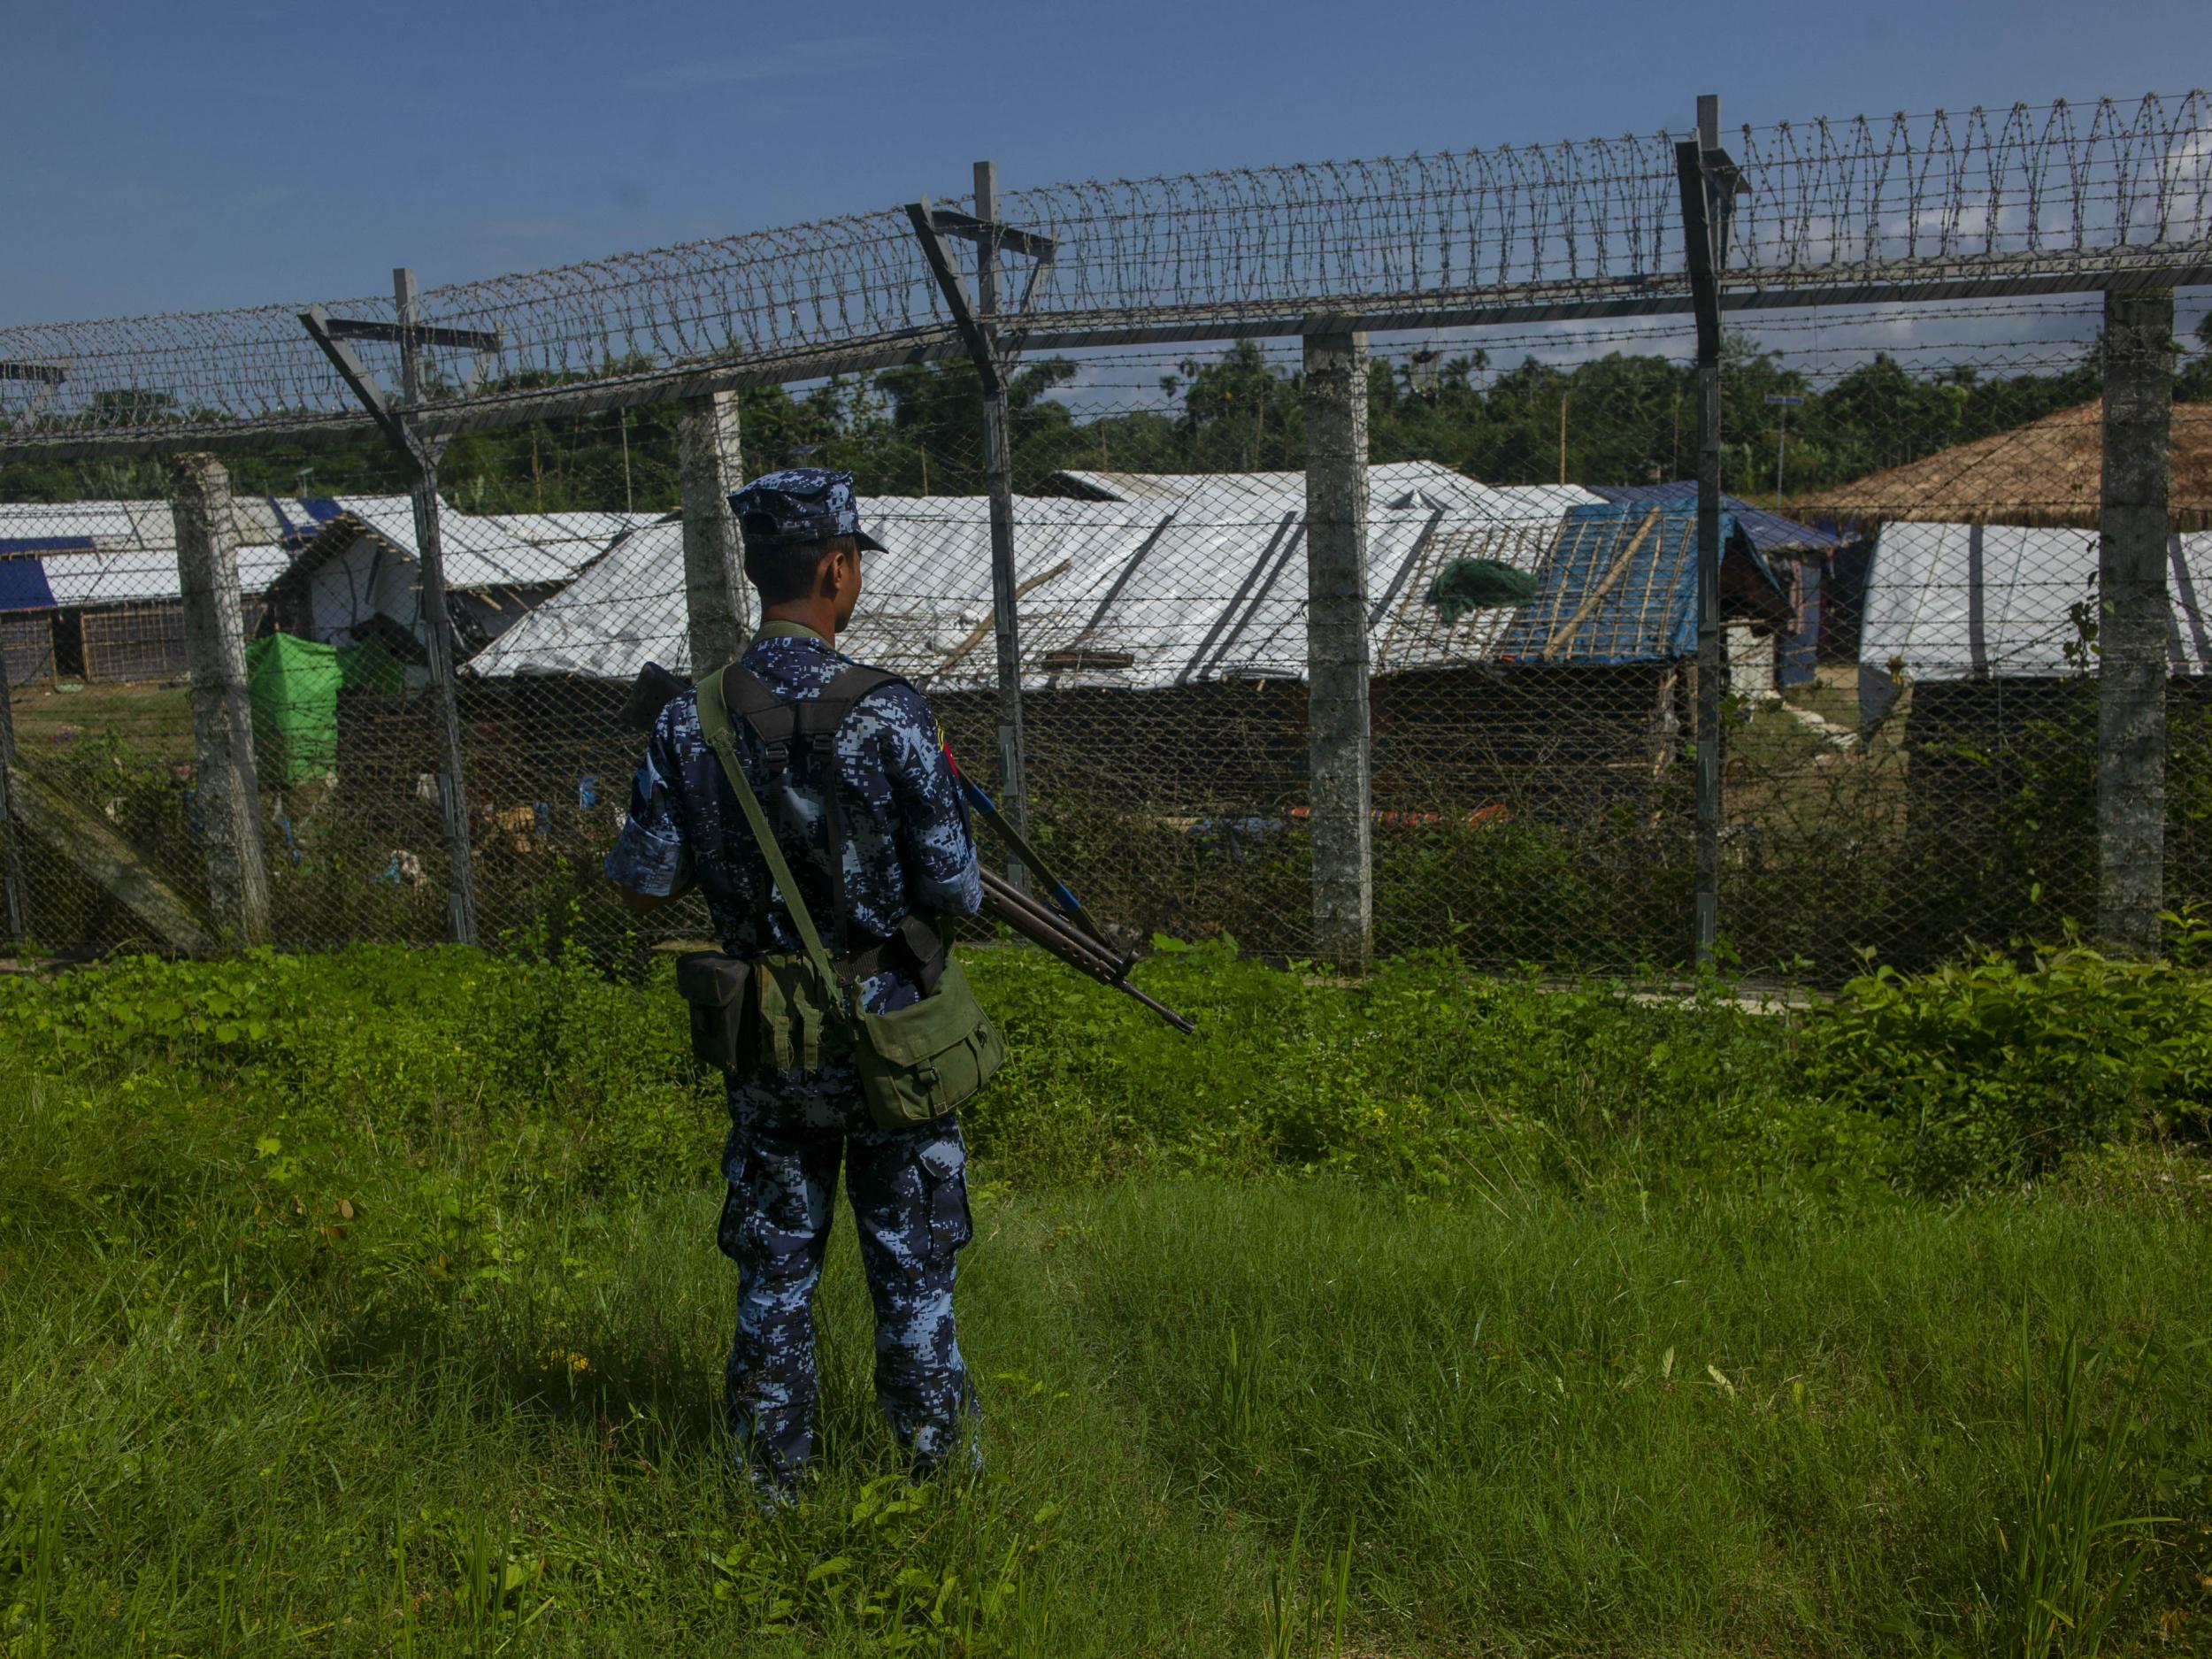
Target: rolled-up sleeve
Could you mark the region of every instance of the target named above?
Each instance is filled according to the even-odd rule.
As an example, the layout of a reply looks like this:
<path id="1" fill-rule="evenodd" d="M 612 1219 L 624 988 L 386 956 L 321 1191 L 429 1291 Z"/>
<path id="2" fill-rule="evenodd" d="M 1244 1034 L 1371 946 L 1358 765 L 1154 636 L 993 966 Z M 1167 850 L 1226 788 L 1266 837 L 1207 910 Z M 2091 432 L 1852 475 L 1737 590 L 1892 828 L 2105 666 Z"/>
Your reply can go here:
<path id="1" fill-rule="evenodd" d="M 885 772 L 890 780 L 898 813 L 898 834 L 915 907 L 946 915 L 968 916 L 979 912 L 982 896 L 976 849 L 961 792 L 945 757 L 933 715 L 920 695 L 902 686 L 886 691 L 882 735 Z"/>
<path id="2" fill-rule="evenodd" d="M 671 713 L 665 710 L 654 728 L 643 763 L 635 773 L 627 818 L 603 864 L 606 876 L 621 887 L 641 895 L 666 897 L 688 886 L 694 876 L 693 853 L 685 837 L 674 780 L 679 777 Z"/>

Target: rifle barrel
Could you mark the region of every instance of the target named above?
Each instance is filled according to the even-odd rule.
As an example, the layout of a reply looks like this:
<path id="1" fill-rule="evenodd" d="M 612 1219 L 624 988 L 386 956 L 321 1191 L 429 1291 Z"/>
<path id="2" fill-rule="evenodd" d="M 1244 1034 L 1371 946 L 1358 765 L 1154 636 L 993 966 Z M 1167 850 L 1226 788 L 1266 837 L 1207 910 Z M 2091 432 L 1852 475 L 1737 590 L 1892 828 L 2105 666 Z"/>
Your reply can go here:
<path id="1" fill-rule="evenodd" d="M 1096 944 L 1038 901 L 1021 893 L 993 872 L 984 872 L 985 890 L 997 910 L 1019 921 L 1025 933 L 1048 938 L 1066 951 L 1082 956 L 1087 965 L 1118 978 L 1119 965 Z"/>
<path id="2" fill-rule="evenodd" d="M 1128 983 L 1118 968 L 1059 919 L 987 869 L 983 872 L 984 913 L 1001 921 L 1079 972 L 1138 1002 L 1185 1034 L 1195 1034 L 1195 1023 Z"/>

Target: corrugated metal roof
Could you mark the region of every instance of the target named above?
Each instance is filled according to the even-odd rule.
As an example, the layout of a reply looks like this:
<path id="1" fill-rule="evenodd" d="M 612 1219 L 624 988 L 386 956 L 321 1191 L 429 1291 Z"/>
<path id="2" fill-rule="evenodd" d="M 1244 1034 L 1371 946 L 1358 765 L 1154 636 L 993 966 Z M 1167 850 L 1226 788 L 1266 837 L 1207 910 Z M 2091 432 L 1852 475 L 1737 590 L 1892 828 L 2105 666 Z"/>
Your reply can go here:
<path id="1" fill-rule="evenodd" d="M 1736 496 L 1723 495 L 1722 506 L 1750 536 L 1753 545 L 1764 553 L 1828 553 L 1842 546 L 1842 539 L 1831 532 L 1750 505 Z M 1594 487 L 1596 496 L 1615 503 L 1663 503 L 1695 504 L 1698 487 L 1694 480 L 1643 485 Z"/>
<path id="2" fill-rule="evenodd" d="M 2097 533 L 2081 528 L 1900 522 L 1886 525 L 1878 534 L 1866 589 L 1860 646 L 1862 715 L 1875 718 L 1893 703 L 1900 688 L 1893 667 L 1909 678 L 1932 680 L 2062 676 L 2081 672 L 2066 653 L 2080 638 L 2071 607 L 2093 599 L 2099 557 Z M 2212 601 L 2212 532 L 2170 535 L 2168 541 L 2169 660 L 2176 673 L 2212 673 L 2212 635 L 2206 608 Z"/>

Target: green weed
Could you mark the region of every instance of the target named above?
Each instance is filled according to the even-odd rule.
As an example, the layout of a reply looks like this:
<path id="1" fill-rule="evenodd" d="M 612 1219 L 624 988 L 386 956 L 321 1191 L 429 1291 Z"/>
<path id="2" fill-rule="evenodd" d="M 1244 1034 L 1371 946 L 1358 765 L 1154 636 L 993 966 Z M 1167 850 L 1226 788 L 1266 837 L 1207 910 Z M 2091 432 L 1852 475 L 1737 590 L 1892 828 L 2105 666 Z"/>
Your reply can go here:
<path id="1" fill-rule="evenodd" d="M 1903 1138 L 1905 1166 L 1919 1184 L 1943 1189 L 1978 1179 L 2040 1175 L 2070 1156 L 2147 1133 L 2201 1137 L 2212 1121 L 2212 977 L 2193 967 L 2112 958 L 2079 945 L 2032 953 L 2024 963 L 2000 953 L 1910 978 L 1878 966 L 1847 987 L 1844 1002 L 1812 1025 L 1807 1048 L 1812 1087 L 1895 1125 Z"/>
<path id="2" fill-rule="evenodd" d="M 2133 1415 L 2147 1388 L 2140 1374 L 2124 1381 L 2101 1431 L 2091 1420 L 2101 1365 L 2097 1357 L 2085 1357 L 2078 1333 L 2070 1329 L 2060 1344 L 2047 1396 L 2037 1395 L 2033 1343 L 2024 1321 L 2021 1335 L 2022 1410 L 2035 1448 L 2012 1539 L 2008 1540 L 2009 1592 L 2013 1650 L 2030 1659 L 2091 1659 L 2101 1651 L 2125 1596 L 2141 1575 L 2153 1543 L 2153 1529 L 2173 1519 L 2127 1515 L 2126 1461 Z"/>

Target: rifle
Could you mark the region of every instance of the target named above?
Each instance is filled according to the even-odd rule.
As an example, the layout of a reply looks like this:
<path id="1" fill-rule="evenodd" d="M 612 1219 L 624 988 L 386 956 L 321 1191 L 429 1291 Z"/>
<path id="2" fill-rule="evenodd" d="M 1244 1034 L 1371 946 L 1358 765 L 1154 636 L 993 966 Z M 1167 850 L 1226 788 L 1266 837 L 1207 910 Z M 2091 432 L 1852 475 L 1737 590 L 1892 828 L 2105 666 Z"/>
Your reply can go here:
<path id="1" fill-rule="evenodd" d="M 1050 909 L 1019 891 L 987 866 L 982 869 L 982 916 L 1001 923 L 1086 976 L 1134 1000 L 1185 1034 L 1195 1033 L 1194 1023 L 1126 981 L 1134 959 L 1109 945 L 1104 931 L 1026 839 L 1005 818 L 989 795 L 964 775 L 947 744 L 941 744 L 945 759 L 964 798 L 1013 856 L 1038 876 L 1056 909 Z M 691 688 L 691 682 L 649 662 L 640 673 L 619 715 L 624 726 L 649 732 L 668 703 Z"/>
<path id="2" fill-rule="evenodd" d="M 655 663 L 648 662 L 640 672 L 618 716 L 624 726 L 649 733 L 667 703 L 692 688 L 691 682 Z"/>
<path id="3" fill-rule="evenodd" d="M 984 916 L 1005 925 L 1087 976 L 1135 1000 L 1185 1034 L 1195 1034 L 1194 1023 L 1129 984 L 1126 977 L 1135 961 L 1133 956 L 1117 953 L 1079 899 L 999 809 L 988 795 L 963 773 L 947 742 L 941 744 L 947 764 L 969 803 L 1014 856 L 1039 879 L 1059 913 L 1049 910 L 987 868 L 982 871 Z"/>

